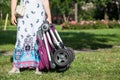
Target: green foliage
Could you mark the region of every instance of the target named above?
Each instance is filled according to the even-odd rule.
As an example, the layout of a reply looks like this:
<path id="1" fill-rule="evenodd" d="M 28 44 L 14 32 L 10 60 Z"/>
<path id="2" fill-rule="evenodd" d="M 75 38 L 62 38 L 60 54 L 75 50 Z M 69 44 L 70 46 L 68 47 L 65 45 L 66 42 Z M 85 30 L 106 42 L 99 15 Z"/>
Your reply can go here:
<path id="1" fill-rule="evenodd" d="M 65 13 L 69 15 L 69 14 L 73 13 L 71 12 L 72 10 L 71 6 L 72 7 L 71 5 L 72 3 L 71 4 L 72 0 L 53 0 L 51 1 L 50 1 L 52 13 L 57 14 L 65 14 Z M 69 12 L 69 13 L 68 14 L 68 12 Z"/>
<path id="2" fill-rule="evenodd" d="M 86 24 L 82 25 L 78 23 L 74 24 L 69 23 L 65 23 L 63 27 L 61 28 L 64 29 L 69 29 L 73 30 L 86 29 L 92 29 L 93 28 L 93 24 Z"/>
<path id="3" fill-rule="evenodd" d="M 108 27 L 108 25 L 100 21 L 97 21 L 95 25 L 94 23 L 93 27 L 92 25 L 93 29 L 107 29 Z"/>
<path id="4" fill-rule="evenodd" d="M 99 4 L 103 4 L 101 5 L 106 6 L 107 3 L 113 0 L 92 0 L 94 3 L 98 5 Z"/>
<path id="5" fill-rule="evenodd" d="M 113 29 L 114 28 L 120 28 L 120 24 L 117 23 L 119 22 L 114 21 L 110 21 L 108 26 L 110 26 L 108 27 Z"/>
<path id="6" fill-rule="evenodd" d="M 102 18 L 103 20 L 105 12 L 104 11 L 109 1 L 110 2 L 113 0 L 51 0 L 50 2 L 52 15 L 55 16 L 63 16 L 63 13 L 67 18 L 74 17 L 74 4 L 77 3 L 78 5 L 78 18 L 79 22 L 81 20 L 87 20 L 100 19 Z M 6 15 L 8 12 L 10 16 L 10 0 L 0 0 L 0 14 L 2 10 L 3 18 L 4 20 Z M 88 3 L 89 3 L 92 2 L 96 8 L 92 8 L 86 11 L 82 10 L 81 8 L 82 6 L 87 4 Z M 115 16 L 112 17 L 115 18 L 116 14 Z M 117 1 L 120 2 L 120 0 Z M 17 0 L 19 1 L 21 0 Z M 59 24 L 59 21 L 58 22 Z"/>
<path id="7" fill-rule="evenodd" d="M 78 16 L 80 16 L 80 20 L 93 20 L 94 19 L 94 15 L 95 11 L 94 13 L 95 10 L 94 9 L 90 9 L 86 11 L 80 10 L 82 11 L 80 15 Z"/>
<path id="8" fill-rule="evenodd" d="M 10 1 L 12 0 L 0 0 L 0 13 L 2 10 L 3 18 L 4 20 L 7 13 L 9 13 L 9 16 L 11 11 L 10 10 Z"/>

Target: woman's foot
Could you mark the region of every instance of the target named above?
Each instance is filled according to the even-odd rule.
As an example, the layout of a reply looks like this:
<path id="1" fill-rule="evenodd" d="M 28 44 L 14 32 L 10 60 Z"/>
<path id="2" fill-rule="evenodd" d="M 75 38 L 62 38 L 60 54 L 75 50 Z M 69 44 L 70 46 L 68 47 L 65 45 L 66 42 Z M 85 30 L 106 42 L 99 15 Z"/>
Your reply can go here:
<path id="1" fill-rule="evenodd" d="M 14 68 L 8 72 L 10 73 L 8 74 L 11 74 L 20 73 L 20 70 L 18 68 Z"/>
<path id="2" fill-rule="evenodd" d="M 43 73 L 40 71 L 36 71 L 35 74 L 40 75 Z"/>
<path id="3" fill-rule="evenodd" d="M 38 70 L 40 69 L 36 68 L 35 74 L 40 75 L 42 74 L 42 72 Z"/>

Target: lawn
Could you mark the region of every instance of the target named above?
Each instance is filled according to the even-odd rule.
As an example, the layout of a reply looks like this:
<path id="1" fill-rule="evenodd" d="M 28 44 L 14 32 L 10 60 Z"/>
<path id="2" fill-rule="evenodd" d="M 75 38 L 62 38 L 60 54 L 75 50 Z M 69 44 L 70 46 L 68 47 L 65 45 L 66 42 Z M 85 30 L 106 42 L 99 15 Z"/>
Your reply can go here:
<path id="1" fill-rule="evenodd" d="M 64 72 L 48 71 L 50 72 L 42 72 L 44 73 L 40 76 L 34 74 L 34 70 L 26 69 L 22 71 L 21 72 L 20 74 L 10 75 L 7 74 L 7 72 L 11 69 L 12 65 L 12 63 L 10 61 L 11 56 L 0 56 L 0 80 L 120 80 L 120 48 L 114 48 L 110 49 L 100 49 L 96 51 L 86 52 L 80 52 L 75 54 L 76 56 L 74 62 L 73 62 L 68 70 Z"/>
<path id="2" fill-rule="evenodd" d="M 9 76 L 7 72 L 12 68 L 11 56 L 5 56 L 1 54 L 0 55 L 0 80 L 120 80 L 120 46 L 120 29 L 105 29 L 87 30 L 60 30 L 60 26 L 56 28 L 58 30 L 63 41 L 66 46 L 69 46 L 77 50 L 81 50 L 81 52 L 77 52 L 75 55 L 75 59 L 68 70 L 64 72 L 59 72 L 53 71 L 45 72 L 40 76 L 34 74 L 34 70 L 27 69 L 23 70 L 22 71 L 20 74 L 10 75 Z M 16 38 L 16 27 L 11 26 L 9 27 L 8 27 L 6 32 L 4 31 L 0 31 L 0 53 L 2 52 L 13 51 L 14 46 Z"/>
<path id="3" fill-rule="evenodd" d="M 115 46 L 119 46 L 120 44 L 120 29 L 98 29 L 94 30 L 96 29 L 92 30 L 60 30 L 60 26 L 57 26 L 57 30 L 58 30 L 61 37 L 65 45 L 68 46 L 72 47 L 74 49 L 81 50 L 92 49 L 107 48 L 111 48 Z M 5 31 L 0 31 L 0 50 L 1 52 L 12 51 L 14 47 L 16 39 L 16 27 L 10 26 L 8 26 L 7 29 L 6 33 Z"/>

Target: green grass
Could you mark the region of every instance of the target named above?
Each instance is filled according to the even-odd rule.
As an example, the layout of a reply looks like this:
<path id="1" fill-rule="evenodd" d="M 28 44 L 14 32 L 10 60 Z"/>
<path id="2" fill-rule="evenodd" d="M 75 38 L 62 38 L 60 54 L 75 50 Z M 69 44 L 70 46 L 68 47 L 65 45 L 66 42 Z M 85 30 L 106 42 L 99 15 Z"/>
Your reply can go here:
<path id="1" fill-rule="evenodd" d="M 65 45 L 68 46 L 72 47 L 72 48 L 80 50 L 85 49 L 92 49 L 107 48 L 112 48 L 114 46 L 119 46 L 120 44 L 120 29 L 98 29 L 94 30 L 96 29 L 92 30 L 61 30 L 61 26 L 58 26 L 57 24 L 56 29 L 58 30 L 61 37 Z M 10 26 L 8 28 L 7 26 L 7 31 L 0 31 L 0 51 L 12 51 L 14 47 L 16 39 L 16 27 Z"/>
<path id="2" fill-rule="evenodd" d="M 120 45 L 120 32 L 119 34 L 120 29 L 98 29 L 94 30 L 67 30 L 59 31 L 64 43 L 68 46 L 73 47 L 75 49 L 92 49 L 107 48 L 113 48 L 111 47 Z"/>
<path id="3" fill-rule="evenodd" d="M 7 30 L 5 31 L 1 30 L 3 31 L 0 31 L 0 51 L 9 51 L 13 50 L 16 39 L 16 29 L 18 29 L 14 26 L 7 26 Z"/>
<path id="4" fill-rule="evenodd" d="M 21 71 L 21 73 L 19 74 L 12 75 L 8 75 L 8 71 L 12 68 L 11 56 L 2 56 L 4 55 L 0 54 L 0 80 L 120 80 L 120 53 L 120 48 L 113 46 L 119 46 L 120 44 L 120 29 L 109 29 L 83 30 L 59 30 L 62 28 L 59 26 L 57 26 L 57 30 L 58 30 L 63 41 L 66 46 L 69 46 L 75 49 L 95 49 L 95 51 L 91 51 L 76 53 L 75 55 L 75 59 L 68 70 L 64 72 L 59 73 L 55 71 L 43 72 L 44 73 L 40 76 L 34 74 L 34 70 L 24 69 L 26 70 Z M 13 50 L 16 39 L 16 27 L 15 27 L 9 26 L 11 27 L 7 27 L 7 31 L 0 31 L 0 51 L 11 51 Z"/>
<path id="5" fill-rule="evenodd" d="M 120 48 L 114 48 L 110 49 L 101 49 L 96 51 L 90 52 L 86 52 L 76 53 L 75 56 L 76 56 L 74 61 L 71 65 L 70 67 L 67 71 L 63 72 L 60 73 L 55 71 L 50 72 L 42 72 L 44 73 L 40 76 L 34 74 L 34 70 L 32 70 L 26 69 L 19 74 L 12 75 L 8 75 L 8 73 L 7 73 L 12 67 L 12 63 L 10 61 L 11 56 L 0 56 L 0 80 L 120 80 Z"/>

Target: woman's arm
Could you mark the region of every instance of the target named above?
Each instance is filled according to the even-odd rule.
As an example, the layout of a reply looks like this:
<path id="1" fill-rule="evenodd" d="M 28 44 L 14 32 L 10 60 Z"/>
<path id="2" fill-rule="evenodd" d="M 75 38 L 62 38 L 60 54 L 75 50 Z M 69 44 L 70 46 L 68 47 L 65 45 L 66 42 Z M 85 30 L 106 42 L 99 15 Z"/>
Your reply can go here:
<path id="1" fill-rule="evenodd" d="M 11 23 L 14 25 L 16 25 L 17 21 L 16 22 L 15 10 L 17 4 L 17 0 L 11 0 Z"/>
<path id="2" fill-rule="evenodd" d="M 50 23 L 52 23 L 51 17 L 51 13 L 50 9 L 49 0 L 42 0 L 43 5 L 45 9 L 47 16 L 47 21 Z"/>

